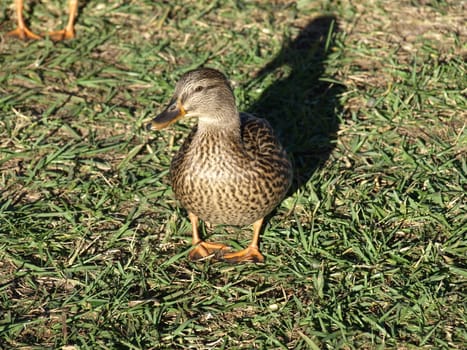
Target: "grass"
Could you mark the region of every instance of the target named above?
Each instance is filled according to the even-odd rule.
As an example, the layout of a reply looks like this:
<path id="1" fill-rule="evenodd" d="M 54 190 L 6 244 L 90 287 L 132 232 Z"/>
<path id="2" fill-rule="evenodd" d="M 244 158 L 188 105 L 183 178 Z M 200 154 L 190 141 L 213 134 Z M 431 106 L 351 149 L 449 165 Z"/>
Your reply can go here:
<path id="1" fill-rule="evenodd" d="M 81 3 L 76 40 L 54 43 L 47 40 L 25 43 L 2 36 L 0 51 L 0 347 L 27 349 L 59 348 L 68 349 L 162 348 L 199 349 L 383 349 L 463 349 L 466 342 L 467 245 L 466 184 L 466 39 L 462 1 L 345 2 L 324 1 L 205 1 L 191 2 L 115 1 L 108 4 L 92 0 Z M 185 212 L 177 205 L 168 182 L 169 161 L 191 126 L 191 121 L 154 134 L 144 130 L 144 122 L 161 110 L 170 97 L 175 81 L 182 73 L 201 64 L 221 69 L 232 79 L 240 108 L 268 117 L 294 161 L 296 173 L 292 191 L 268 220 L 261 242 L 266 264 L 233 266 L 211 261 L 192 263 L 187 260 L 191 229 Z M 57 30 L 66 22 L 65 1 L 27 2 L 26 17 L 34 30 Z M 237 247 L 246 245 L 251 236 L 251 228 L 214 227 L 205 233 Z M 0 3 L 1 32 L 13 29 L 15 19 L 11 2 Z"/>

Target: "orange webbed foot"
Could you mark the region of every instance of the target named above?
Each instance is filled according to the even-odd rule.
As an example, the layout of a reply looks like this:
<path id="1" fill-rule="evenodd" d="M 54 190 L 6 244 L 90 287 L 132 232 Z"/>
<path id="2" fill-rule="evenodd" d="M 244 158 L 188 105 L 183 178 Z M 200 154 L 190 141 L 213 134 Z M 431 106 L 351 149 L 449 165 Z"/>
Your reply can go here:
<path id="1" fill-rule="evenodd" d="M 48 33 L 49 38 L 53 41 L 60 41 L 69 39 L 73 39 L 75 36 L 74 31 L 66 30 L 68 29 L 62 29 L 64 30 L 56 31 Z"/>
<path id="2" fill-rule="evenodd" d="M 264 262 L 264 257 L 256 246 L 249 246 L 242 250 L 236 252 L 228 253 L 224 254 L 220 260 L 230 263 L 251 262 L 256 263 L 260 263 Z"/>
<path id="3" fill-rule="evenodd" d="M 19 27 L 7 33 L 7 36 L 16 37 L 22 40 L 30 39 L 37 40 L 42 39 L 42 37 L 36 34 L 31 31 L 26 27 L 23 28 Z"/>
<path id="4" fill-rule="evenodd" d="M 195 246 L 189 253 L 189 259 L 193 261 L 200 260 L 207 257 L 212 256 L 216 257 L 221 256 L 227 251 L 231 251 L 230 247 L 220 243 L 216 243 L 206 242 L 202 241 Z"/>

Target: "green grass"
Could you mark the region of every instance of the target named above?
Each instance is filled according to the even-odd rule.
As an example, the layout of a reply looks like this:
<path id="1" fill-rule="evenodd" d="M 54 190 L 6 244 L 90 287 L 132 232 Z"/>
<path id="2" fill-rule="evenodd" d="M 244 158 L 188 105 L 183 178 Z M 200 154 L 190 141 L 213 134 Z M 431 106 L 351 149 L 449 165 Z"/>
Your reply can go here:
<path id="1" fill-rule="evenodd" d="M 200 1 L 196 2 L 114 1 L 82 1 L 76 27 L 77 39 L 65 42 L 22 42 L 3 36 L 0 49 L 0 348 L 153 349 L 308 349 L 463 349 L 467 340 L 467 320 L 466 107 L 466 35 L 461 1 L 346 2 L 330 1 Z M 240 108 L 268 117 L 293 159 L 296 173 L 292 191 L 268 220 L 261 242 L 266 264 L 229 265 L 210 261 L 195 263 L 188 261 L 191 228 L 185 211 L 179 207 L 169 187 L 168 170 L 171 158 L 192 125 L 190 121 L 156 133 L 146 132 L 143 123 L 163 109 L 180 74 L 201 64 L 221 69 L 232 79 Z M 26 2 L 26 17 L 34 31 L 58 30 L 66 21 L 66 1 Z M 252 228 L 205 227 L 206 234 L 237 247 L 248 244 Z M 0 5 L 1 34 L 14 28 L 13 4 L 4 0 Z"/>

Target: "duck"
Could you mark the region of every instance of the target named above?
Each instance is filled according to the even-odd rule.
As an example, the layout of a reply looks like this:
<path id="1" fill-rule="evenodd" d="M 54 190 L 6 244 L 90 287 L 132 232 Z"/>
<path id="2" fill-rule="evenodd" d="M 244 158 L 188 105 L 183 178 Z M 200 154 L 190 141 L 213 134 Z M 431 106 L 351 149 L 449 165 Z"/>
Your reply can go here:
<path id="1" fill-rule="evenodd" d="M 15 4 L 17 19 L 17 28 L 7 33 L 7 36 L 17 37 L 23 40 L 29 39 L 38 40 L 43 38 L 42 36 L 35 33 L 30 30 L 25 23 L 23 15 L 24 4 L 24 0 L 15 0 Z M 65 29 L 48 33 L 47 35 L 51 40 L 55 41 L 59 41 L 67 39 L 71 39 L 75 37 L 74 24 L 75 18 L 77 14 L 78 10 L 78 0 L 69 0 L 69 15 L 67 24 Z"/>
<path id="2" fill-rule="evenodd" d="M 189 254 L 189 260 L 200 260 L 210 257 L 230 263 L 250 262 L 255 263 L 265 262 L 259 247 L 259 240 L 263 221 L 283 199 L 287 193 L 292 181 L 292 166 L 287 154 L 275 135 L 271 126 L 267 120 L 238 111 L 232 87 L 225 75 L 216 69 L 203 67 L 186 72 L 177 82 L 173 96 L 165 109 L 147 124 L 147 130 L 161 130 L 181 119 L 196 118 L 197 122 L 171 161 L 170 172 L 171 185 L 176 198 L 187 211 L 192 227 L 192 249 Z M 253 225 L 253 236 L 251 242 L 245 249 L 234 251 L 225 244 L 203 240 L 198 229 L 200 219 L 211 225 L 218 224 L 240 226 Z"/>

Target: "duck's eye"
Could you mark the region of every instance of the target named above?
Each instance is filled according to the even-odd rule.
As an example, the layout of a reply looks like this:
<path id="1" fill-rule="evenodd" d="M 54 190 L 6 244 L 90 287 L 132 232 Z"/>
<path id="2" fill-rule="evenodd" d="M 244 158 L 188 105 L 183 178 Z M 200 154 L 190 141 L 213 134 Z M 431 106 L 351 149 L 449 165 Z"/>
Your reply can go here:
<path id="1" fill-rule="evenodd" d="M 196 92 L 201 92 L 204 88 L 204 87 L 200 85 L 201 86 L 197 86 L 194 90 Z"/>

